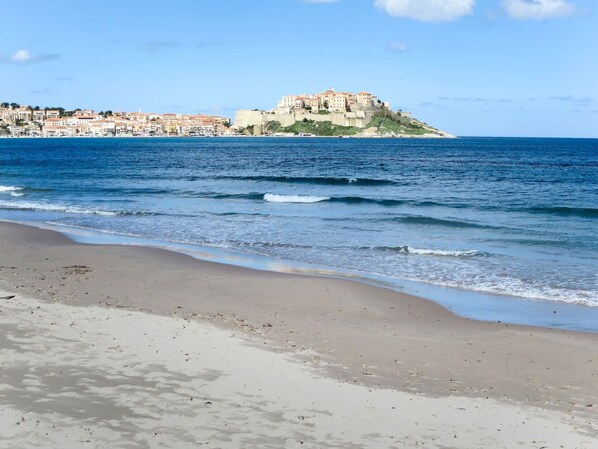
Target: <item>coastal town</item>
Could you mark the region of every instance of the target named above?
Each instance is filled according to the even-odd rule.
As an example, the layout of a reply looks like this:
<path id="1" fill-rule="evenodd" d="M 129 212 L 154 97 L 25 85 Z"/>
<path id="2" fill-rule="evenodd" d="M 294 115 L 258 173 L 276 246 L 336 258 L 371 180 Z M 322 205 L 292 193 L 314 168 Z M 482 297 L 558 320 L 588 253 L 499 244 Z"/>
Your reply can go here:
<path id="1" fill-rule="evenodd" d="M 173 136 L 196 137 L 231 136 L 266 136 L 289 137 L 295 136 L 354 137 L 454 137 L 412 117 L 410 113 L 399 110 L 392 111 L 389 102 L 380 100 L 376 95 L 363 91 L 358 93 L 338 92 L 332 87 L 321 93 L 283 96 L 271 110 L 246 109 L 236 111 L 234 123 L 229 118 L 215 115 L 136 112 L 95 111 L 90 109 L 65 110 L 64 108 L 31 106 L 5 102 L 0 104 L 0 137 L 164 137 Z"/>
<path id="2" fill-rule="evenodd" d="M 230 134 L 230 119 L 224 117 L 199 114 L 180 114 L 168 113 L 164 114 L 135 112 L 120 112 L 104 111 L 98 112 L 87 109 L 77 109 L 70 111 L 59 108 L 44 108 L 25 106 L 14 103 L 1 103 L 0 108 L 0 136 L 21 137 L 119 137 L 180 136 L 220 136 Z"/>

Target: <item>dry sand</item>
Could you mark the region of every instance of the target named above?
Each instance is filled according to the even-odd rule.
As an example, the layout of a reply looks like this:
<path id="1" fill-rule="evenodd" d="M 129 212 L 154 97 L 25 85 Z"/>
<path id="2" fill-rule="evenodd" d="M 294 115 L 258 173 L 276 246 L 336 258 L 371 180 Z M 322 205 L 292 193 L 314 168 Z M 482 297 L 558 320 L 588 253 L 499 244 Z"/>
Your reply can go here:
<path id="1" fill-rule="evenodd" d="M 157 249 L 76 244 L 57 233 L 2 222 L 0 226 L 0 288 L 17 296 L 0 302 L 0 448 L 151 447 L 292 447 L 577 448 L 598 447 L 598 335 L 464 320 L 429 301 L 349 281 L 261 272 L 198 261 L 186 256 Z"/>

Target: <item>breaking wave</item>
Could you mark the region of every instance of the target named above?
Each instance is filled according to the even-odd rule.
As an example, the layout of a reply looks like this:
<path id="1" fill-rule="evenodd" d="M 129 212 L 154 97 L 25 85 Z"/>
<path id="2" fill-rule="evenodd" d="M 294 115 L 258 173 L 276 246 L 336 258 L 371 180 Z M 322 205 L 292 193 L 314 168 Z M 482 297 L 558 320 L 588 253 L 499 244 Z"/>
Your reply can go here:
<path id="1" fill-rule="evenodd" d="M 352 205 L 361 204 L 370 204 L 384 206 L 388 207 L 397 206 L 410 203 L 408 201 L 391 199 L 375 199 L 356 196 L 340 197 L 334 197 L 311 195 L 289 195 L 266 193 L 249 193 L 231 194 L 223 193 L 205 192 L 203 193 L 189 195 L 197 198 L 245 200 L 255 200 L 253 201 L 263 200 L 269 202 L 289 202 L 306 203 L 323 202 L 340 203 Z M 289 199 L 299 199 L 296 201 L 289 201 Z M 312 200 L 302 201 L 305 199 L 310 199 Z"/>
<path id="2" fill-rule="evenodd" d="M 316 203 L 329 200 L 331 199 L 328 197 L 318 196 L 296 195 L 287 195 L 269 194 L 265 194 L 263 197 L 264 201 L 274 203 Z"/>
<path id="3" fill-rule="evenodd" d="M 487 256 L 488 254 L 484 252 L 476 250 L 448 250 L 426 249 L 415 248 L 408 246 L 397 246 L 395 247 L 381 247 L 375 248 L 381 250 L 392 251 L 408 255 L 436 256 L 443 257 L 464 257 Z"/>
<path id="4" fill-rule="evenodd" d="M 36 211 L 47 212 L 59 212 L 77 214 L 82 214 L 104 216 L 144 215 L 156 215 L 152 213 L 142 212 L 120 211 L 118 212 L 99 209 L 90 209 L 74 206 L 57 204 L 30 202 L 18 202 L 0 201 L 0 209 Z"/>
<path id="5" fill-rule="evenodd" d="M 17 192 L 23 190 L 23 187 L 9 186 L 0 185 L 0 193 Z"/>

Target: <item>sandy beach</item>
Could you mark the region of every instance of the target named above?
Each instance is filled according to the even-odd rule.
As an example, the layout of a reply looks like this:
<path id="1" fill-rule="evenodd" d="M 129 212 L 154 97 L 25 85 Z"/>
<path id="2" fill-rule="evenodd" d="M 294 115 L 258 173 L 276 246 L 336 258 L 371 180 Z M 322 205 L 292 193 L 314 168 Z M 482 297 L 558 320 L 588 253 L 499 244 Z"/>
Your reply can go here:
<path id="1" fill-rule="evenodd" d="M 298 447 L 569 448 L 598 448 L 598 335 L 461 319 L 430 301 L 351 281 L 263 272 L 195 260 L 187 256 L 154 248 L 76 244 L 58 233 L 9 223 L 0 223 L 0 430 L 0 448 L 62 448 L 95 447 L 126 448 L 165 447 Z"/>

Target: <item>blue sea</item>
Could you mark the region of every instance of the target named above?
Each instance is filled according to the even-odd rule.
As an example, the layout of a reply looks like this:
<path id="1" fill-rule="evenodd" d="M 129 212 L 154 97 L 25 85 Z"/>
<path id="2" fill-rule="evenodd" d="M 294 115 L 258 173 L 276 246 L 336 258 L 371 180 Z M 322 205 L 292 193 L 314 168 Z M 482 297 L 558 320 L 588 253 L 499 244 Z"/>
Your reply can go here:
<path id="1" fill-rule="evenodd" d="M 57 229 L 78 240 L 99 243 L 149 244 L 176 249 L 202 258 L 279 271 L 313 272 L 356 278 L 428 297 L 467 317 L 598 331 L 598 139 L 461 138 L 448 140 L 420 139 L 218 138 L 112 139 L 0 139 L 0 218 Z"/>

